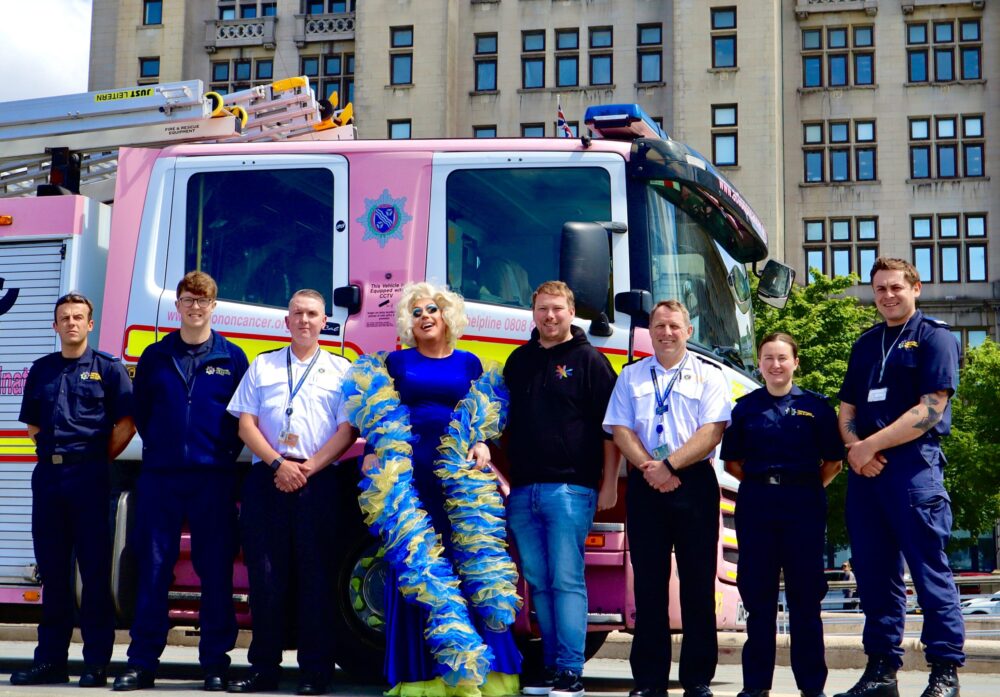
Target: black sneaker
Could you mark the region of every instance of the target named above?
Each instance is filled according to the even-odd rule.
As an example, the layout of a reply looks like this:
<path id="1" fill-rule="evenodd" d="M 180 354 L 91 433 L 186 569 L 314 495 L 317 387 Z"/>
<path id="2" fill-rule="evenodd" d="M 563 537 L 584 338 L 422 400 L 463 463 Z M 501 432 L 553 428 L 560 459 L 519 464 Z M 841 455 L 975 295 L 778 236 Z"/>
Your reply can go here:
<path id="1" fill-rule="evenodd" d="M 540 695 L 542 696 L 549 695 L 555 683 L 556 671 L 551 668 L 546 668 L 541 675 L 532 680 L 526 681 L 522 686 L 521 694 L 528 695 Z"/>
<path id="2" fill-rule="evenodd" d="M 10 682 L 14 685 L 35 685 L 68 683 L 69 679 L 66 664 L 36 663 L 26 670 L 12 672 Z"/>
<path id="3" fill-rule="evenodd" d="M 555 682 L 549 694 L 549 697 L 582 697 L 585 693 L 580 674 L 574 672 L 569 670 L 564 670 L 559 672 L 555 679 Z"/>
<path id="4" fill-rule="evenodd" d="M 932 663 L 928 686 L 920 697 L 959 697 L 959 684 L 956 665 L 951 663 Z"/>
<path id="5" fill-rule="evenodd" d="M 836 695 L 833 697 L 899 697 L 895 664 L 888 656 L 869 656 L 867 665 L 859 681 L 847 691 Z"/>

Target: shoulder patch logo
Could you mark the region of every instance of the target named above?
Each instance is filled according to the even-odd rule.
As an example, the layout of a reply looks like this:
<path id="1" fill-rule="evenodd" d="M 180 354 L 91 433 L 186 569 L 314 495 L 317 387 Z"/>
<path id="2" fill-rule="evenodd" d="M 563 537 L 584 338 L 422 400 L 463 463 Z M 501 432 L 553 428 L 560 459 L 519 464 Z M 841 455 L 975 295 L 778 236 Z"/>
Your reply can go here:
<path id="1" fill-rule="evenodd" d="M 406 202 L 406 197 L 394 198 L 386 188 L 378 199 L 371 199 L 365 198 L 365 213 L 355 220 L 365 226 L 366 231 L 362 239 L 367 240 L 373 239 L 377 241 L 380 247 L 384 247 L 392 237 L 403 241 L 402 227 L 413 219 L 404 209 Z"/>
<path id="2" fill-rule="evenodd" d="M 80 375 L 80 380 L 87 381 L 101 381 L 101 377 L 99 373 L 95 372 L 87 371 L 83 371 Z"/>

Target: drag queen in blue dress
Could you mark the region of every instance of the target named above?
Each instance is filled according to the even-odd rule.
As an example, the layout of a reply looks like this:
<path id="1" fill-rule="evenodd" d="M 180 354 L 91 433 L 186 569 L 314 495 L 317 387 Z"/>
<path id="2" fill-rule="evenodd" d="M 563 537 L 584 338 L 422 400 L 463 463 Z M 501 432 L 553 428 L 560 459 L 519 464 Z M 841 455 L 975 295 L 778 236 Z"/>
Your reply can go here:
<path id="1" fill-rule="evenodd" d="M 414 347 L 359 359 L 345 389 L 349 415 L 367 439 L 370 454 L 365 457 L 361 504 L 370 526 L 381 535 L 390 567 L 386 585 L 386 675 L 393 695 L 404 697 L 497 696 L 517 693 L 521 659 L 509 629 L 520 603 L 513 589 L 517 574 L 506 550 L 503 509 L 485 440 L 499 434 L 507 407 L 499 374 L 485 372 L 477 356 L 454 347 L 467 322 L 462 297 L 422 282 L 405 286 L 396 312 L 401 343 Z M 439 534 L 438 553 L 429 551 Z"/>

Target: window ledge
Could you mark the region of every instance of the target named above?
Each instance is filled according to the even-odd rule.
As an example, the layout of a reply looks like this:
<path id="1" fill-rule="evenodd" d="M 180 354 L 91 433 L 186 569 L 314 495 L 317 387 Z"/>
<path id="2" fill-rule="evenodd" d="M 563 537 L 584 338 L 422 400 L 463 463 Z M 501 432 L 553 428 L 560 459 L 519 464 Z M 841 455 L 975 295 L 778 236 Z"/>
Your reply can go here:
<path id="1" fill-rule="evenodd" d="M 730 67 L 708 68 L 706 72 L 711 73 L 734 73 L 739 72 L 739 67 L 737 66 Z"/>
<path id="2" fill-rule="evenodd" d="M 469 96 L 473 97 L 480 96 L 496 96 L 500 94 L 500 90 L 474 90 L 469 92 Z"/>
<path id="3" fill-rule="evenodd" d="M 971 183 L 988 182 L 992 180 L 988 174 L 983 176 L 967 177 L 937 178 L 907 178 L 904 182 L 908 185 L 935 184 L 948 183 Z"/>
<path id="4" fill-rule="evenodd" d="M 414 86 L 413 82 L 406 84 L 391 84 L 385 85 L 385 90 L 411 90 Z"/>
<path id="5" fill-rule="evenodd" d="M 712 165 L 719 169 L 730 172 L 737 172 L 741 170 L 741 166 L 737 164 L 729 165 L 722 165 L 714 163 Z"/>
<path id="6" fill-rule="evenodd" d="M 554 87 L 520 88 L 516 91 L 519 94 L 543 93 L 548 94 L 571 93 L 584 93 L 592 91 L 604 92 L 616 89 L 616 84 L 611 84 L 607 85 L 582 85 Z"/>
<path id="7" fill-rule="evenodd" d="M 143 24 L 137 25 L 136 30 L 150 29 L 163 29 L 163 23 L 158 23 L 156 24 Z"/>
<path id="8" fill-rule="evenodd" d="M 835 182 L 799 182 L 799 188 L 812 188 L 831 187 L 842 188 L 854 186 L 881 186 L 881 180 L 874 180 L 853 181 Z"/>
<path id="9" fill-rule="evenodd" d="M 923 88 L 930 87 L 949 88 L 955 86 L 963 86 L 984 85 L 988 84 L 986 79 L 978 79 L 974 80 L 960 80 L 944 82 L 927 81 L 921 82 L 904 82 L 903 86 L 907 88 Z"/>
<path id="10" fill-rule="evenodd" d="M 666 86 L 666 83 L 662 81 L 658 82 L 638 82 L 634 83 L 633 88 L 638 89 L 661 88 Z"/>
<path id="11" fill-rule="evenodd" d="M 878 84 L 871 85 L 852 85 L 829 87 L 830 86 L 802 87 L 798 88 L 798 93 L 801 95 L 816 93 L 826 93 L 858 90 L 867 91 L 873 91 L 878 89 Z"/>

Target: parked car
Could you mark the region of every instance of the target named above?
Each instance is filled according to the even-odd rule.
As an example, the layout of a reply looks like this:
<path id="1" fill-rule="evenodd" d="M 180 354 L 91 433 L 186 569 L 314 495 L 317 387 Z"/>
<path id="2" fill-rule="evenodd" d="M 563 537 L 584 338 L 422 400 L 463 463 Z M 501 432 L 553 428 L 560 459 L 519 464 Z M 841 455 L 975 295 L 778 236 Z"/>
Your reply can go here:
<path id="1" fill-rule="evenodd" d="M 961 611 L 963 615 L 977 615 L 981 614 L 996 615 L 1000 615 L 1000 591 L 987 597 L 978 597 L 960 602 Z"/>

